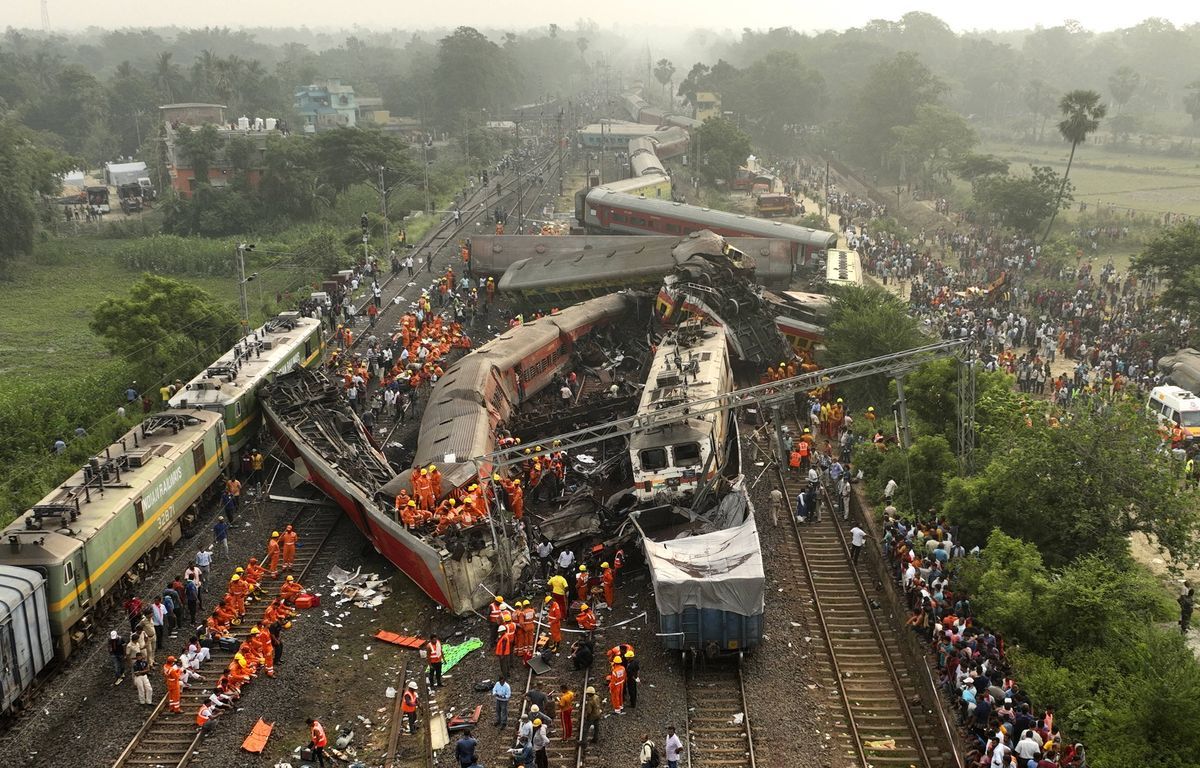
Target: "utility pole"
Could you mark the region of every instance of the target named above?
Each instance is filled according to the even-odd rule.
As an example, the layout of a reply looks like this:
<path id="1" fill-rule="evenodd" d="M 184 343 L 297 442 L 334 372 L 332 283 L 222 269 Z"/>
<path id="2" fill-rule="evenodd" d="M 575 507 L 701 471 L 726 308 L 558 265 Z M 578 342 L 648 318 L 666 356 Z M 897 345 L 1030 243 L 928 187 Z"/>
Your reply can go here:
<path id="1" fill-rule="evenodd" d="M 516 176 L 518 199 L 517 214 L 518 212 L 518 229 L 516 234 L 520 234 L 523 230 L 524 217 L 523 206 L 523 190 L 521 174 L 522 166 L 522 158 L 520 134 L 520 119 L 515 122 L 516 148 L 515 159 L 517 172 Z"/>
<path id="2" fill-rule="evenodd" d="M 385 184 L 384 173 L 385 169 L 383 165 L 380 165 L 378 170 L 379 174 L 379 186 L 381 201 L 381 211 L 383 218 L 384 234 L 383 247 L 386 252 L 384 256 L 390 254 L 391 245 L 389 227 L 387 196 L 389 191 Z"/>
<path id="3" fill-rule="evenodd" d="M 429 163 L 427 150 L 432 140 L 428 136 L 424 136 L 422 144 L 423 150 L 423 175 L 424 201 L 426 213 L 432 216 L 432 208 L 430 204 L 429 193 L 428 170 Z"/>
<path id="4" fill-rule="evenodd" d="M 254 249 L 254 244 L 240 243 L 236 246 L 236 262 L 242 325 L 242 336 L 246 335 L 249 331 L 250 321 L 246 285 L 256 274 L 247 279 L 245 268 L 245 252 Z"/>
<path id="5" fill-rule="evenodd" d="M 564 192 L 563 163 L 563 132 L 562 127 L 564 114 L 564 110 L 561 106 L 557 118 L 557 131 L 556 140 L 558 144 L 558 158 L 559 193 L 560 198 Z"/>

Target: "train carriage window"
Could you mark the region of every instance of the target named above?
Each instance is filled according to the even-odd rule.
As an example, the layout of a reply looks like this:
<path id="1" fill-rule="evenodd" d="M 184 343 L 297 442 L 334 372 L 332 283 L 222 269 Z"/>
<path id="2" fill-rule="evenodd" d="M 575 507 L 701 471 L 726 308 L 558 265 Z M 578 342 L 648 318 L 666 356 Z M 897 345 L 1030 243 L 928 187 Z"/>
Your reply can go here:
<path id="1" fill-rule="evenodd" d="M 141 497 L 135 499 L 133 504 L 136 523 L 136 525 L 139 529 L 144 523 L 144 514 L 143 501 Z"/>
<path id="2" fill-rule="evenodd" d="M 194 465 L 194 470 L 197 475 L 201 474 L 206 464 L 206 449 L 204 443 L 202 442 L 194 447 L 192 452 Z"/>
<path id="3" fill-rule="evenodd" d="M 67 561 L 64 568 L 64 584 L 67 585 L 71 584 L 74 580 L 74 571 L 73 562 Z"/>
<path id="4" fill-rule="evenodd" d="M 672 446 L 673 462 L 674 466 L 678 467 L 699 465 L 701 462 L 700 444 L 696 442 L 691 442 Z"/>
<path id="5" fill-rule="evenodd" d="M 664 448 L 652 448 L 643 450 L 639 454 L 639 462 L 643 470 L 658 470 L 668 467 L 666 449 Z"/>
<path id="6" fill-rule="evenodd" d="M 311 338 L 305 341 L 304 348 L 304 356 L 306 360 L 312 355 L 312 342 Z"/>

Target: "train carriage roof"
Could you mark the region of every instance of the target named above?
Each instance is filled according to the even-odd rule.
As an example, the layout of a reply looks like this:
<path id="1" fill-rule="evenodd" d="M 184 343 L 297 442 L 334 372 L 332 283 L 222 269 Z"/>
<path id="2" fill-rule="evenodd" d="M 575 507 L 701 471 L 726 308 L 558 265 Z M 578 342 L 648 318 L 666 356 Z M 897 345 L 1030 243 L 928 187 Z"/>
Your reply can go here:
<path id="1" fill-rule="evenodd" d="M 681 219 L 719 228 L 734 229 L 756 237 L 787 239 L 811 247 L 827 249 L 836 245 L 838 235 L 834 233 L 756 217 L 711 209 L 665 200 L 629 195 L 598 187 L 588 193 L 587 202 L 591 205 L 598 205 L 667 218 Z"/>
<path id="2" fill-rule="evenodd" d="M 688 607 L 726 611 L 744 616 L 762 615 L 765 598 L 765 574 L 757 529 L 752 511 L 748 508 L 741 513 L 745 519 L 740 524 L 713 532 L 661 542 L 643 537 L 644 548 L 654 589 L 655 599 L 659 615 L 673 615 L 681 613 Z M 729 493 L 721 500 L 722 505 L 750 505 L 745 493 Z"/>
<path id="3" fill-rule="evenodd" d="M 190 462 L 185 462 L 179 478 L 165 472 L 176 462 L 190 453 L 198 437 L 222 420 L 221 414 L 198 410 L 160 413 L 150 416 L 96 457 L 102 467 L 120 470 L 120 482 L 112 471 L 102 488 L 93 480 L 84 493 L 85 469 L 81 468 L 32 507 L 4 528 L 3 534 L 11 540 L 14 535 L 22 543 L 40 542 L 38 546 L 4 551 L 2 561 L 12 564 L 55 561 L 69 554 L 94 536 L 118 513 L 139 497 L 144 498 L 147 521 L 153 509 L 168 501 L 194 477 Z M 73 521 L 69 515 L 77 508 L 77 515 Z"/>
<path id="4" fill-rule="evenodd" d="M 240 340 L 237 345 L 208 366 L 170 399 L 171 408 L 187 408 L 225 405 L 241 397 L 245 392 L 254 390 L 269 374 L 287 361 L 288 357 L 303 349 L 300 342 L 319 326 L 318 320 L 301 316 L 297 313 L 289 312 L 276 317 Z"/>

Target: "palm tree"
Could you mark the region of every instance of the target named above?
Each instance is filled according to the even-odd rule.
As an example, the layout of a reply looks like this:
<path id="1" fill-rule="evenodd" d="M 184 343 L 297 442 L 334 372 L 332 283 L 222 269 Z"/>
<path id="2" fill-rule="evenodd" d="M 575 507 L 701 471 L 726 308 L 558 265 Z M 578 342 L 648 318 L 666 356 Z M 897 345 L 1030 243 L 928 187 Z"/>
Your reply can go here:
<path id="1" fill-rule="evenodd" d="M 174 103 L 176 95 L 175 87 L 182 77 L 179 67 L 172 62 L 172 52 L 160 52 L 156 58 L 154 70 L 154 83 L 159 96 L 163 98 L 164 103 Z"/>
<path id="2" fill-rule="evenodd" d="M 1062 137 L 1071 142 L 1071 149 L 1054 208 L 1049 223 L 1041 240 L 1043 245 L 1049 235 L 1061 204 L 1076 149 L 1087 137 L 1098 129 L 1100 121 L 1107 114 L 1107 106 L 1100 102 L 1100 93 L 1088 90 L 1075 90 L 1064 95 L 1060 101 L 1059 106 L 1064 119 L 1057 124 Z"/>

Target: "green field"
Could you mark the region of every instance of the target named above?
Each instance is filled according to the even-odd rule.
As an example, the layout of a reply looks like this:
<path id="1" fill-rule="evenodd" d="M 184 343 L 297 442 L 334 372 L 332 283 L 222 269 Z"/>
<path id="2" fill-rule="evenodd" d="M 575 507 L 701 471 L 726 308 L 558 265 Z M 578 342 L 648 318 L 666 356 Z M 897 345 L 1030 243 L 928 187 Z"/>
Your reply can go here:
<path id="1" fill-rule="evenodd" d="M 1200 157 L 1171 157 L 1155 154 L 1144 154 L 1129 150 L 1122 151 L 1089 143 L 1079 146 L 1071 171 L 1071 180 L 1075 187 L 1073 213 L 1078 211 L 1078 203 L 1107 204 L 1131 208 L 1150 215 L 1169 212 L 1200 216 Z M 1024 172 L 1030 164 L 1051 166 L 1060 173 L 1064 170 L 1070 147 L 1065 143 L 1030 145 L 996 142 L 982 142 L 975 151 L 994 154 L 1010 161 L 1014 171 Z"/>
<path id="2" fill-rule="evenodd" d="M 72 238 L 59 242 L 53 259 L 37 255 L 13 265 L 4 311 L 0 313 L 0 376 L 5 380 L 45 381 L 49 377 L 65 378 L 109 359 L 109 353 L 88 327 L 92 309 L 107 297 L 123 297 L 140 275 L 120 265 L 113 252 L 121 240 L 94 238 Z M 237 308 L 236 280 L 227 278 L 179 277 L 181 281 L 197 285 Z M 292 278 L 282 269 L 248 285 L 251 307 L 261 306 L 260 293 L 270 297 Z"/>

